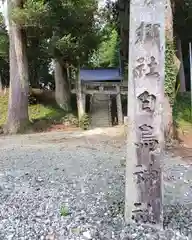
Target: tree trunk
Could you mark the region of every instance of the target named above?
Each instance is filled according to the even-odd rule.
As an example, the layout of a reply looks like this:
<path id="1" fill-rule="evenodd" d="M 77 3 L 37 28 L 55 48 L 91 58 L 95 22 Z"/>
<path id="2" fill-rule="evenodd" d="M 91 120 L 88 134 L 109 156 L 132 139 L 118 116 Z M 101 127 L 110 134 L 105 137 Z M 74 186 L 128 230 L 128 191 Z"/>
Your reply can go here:
<path id="1" fill-rule="evenodd" d="M 166 1 L 165 18 L 165 33 L 166 39 L 167 39 L 172 42 L 174 41 L 173 20 L 173 13 L 172 4 L 171 0 L 164 0 Z M 179 71 L 180 66 L 180 62 L 176 55 L 174 56 L 175 64 L 175 65 L 178 71 Z"/>
<path id="2" fill-rule="evenodd" d="M 176 44 L 177 48 L 177 56 L 180 61 L 180 65 L 178 77 L 179 79 L 180 86 L 179 90 L 181 93 L 186 92 L 186 88 L 185 75 L 184 71 L 183 58 L 182 51 L 181 42 L 180 38 L 177 38 Z"/>
<path id="3" fill-rule="evenodd" d="M 164 74 L 165 30 L 165 0 L 141 0 L 139 1 L 131 0 L 130 20 L 129 61 L 128 101 L 128 119 L 129 123 L 127 160 L 126 169 L 126 189 L 125 212 L 125 218 L 126 222 L 134 221 L 142 223 L 156 224 L 162 226 L 162 178 L 161 161 L 164 144 L 163 119 L 164 87 Z"/>
<path id="4" fill-rule="evenodd" d="M 6 128 L 6 132 L 11 133 L 15 133 L 20 132 L 25 130 L 29 123 L 28 108 L 28 93 L 29 89 L 28 78 L 28 65 L 26 51 L 26 43 L 22 29 L 15 23 L 9 18 L 9 48 L 10 70 L 10 84 L 9 97 L 8 112 L 8 116 Z M 22 1 L 13 0 L 8 3 L 8 9 L 9 13 L 12 11 L 13 7 L 22 7 Z"/>
<path id="5" fill-rule="evenodd" d="M 67 69 L 62 66 L 62 62 L 60 60 L 56 59 L 54 61 L 54 69 L 55 87 L 55 98 L 57 103 L 63 110 L 67 112 L 71 110 L 71 95 L 70 91 L 69 86 L 67 75 Z"/>
<path id="6" fill-rule="evenodd" d="M 38 67 L 35 59 L 33 60 L 31 60 L 29 68 L 30 79 L 30 83 L 33 88 L 39 88 L 39 82 L 38 75 L 37 71 L 39 66 Z"/>
<path id="7" fill-rule="evenodd" d="M 36 37 L 31 39 L 30 42 L 30 48 L 28 50 L 29 55 L 28 53 L 29 59 L 28 57 L 29 65 L 29 69 L 30 83 L 33 88 L 38 88 L 40 87 L 39 80 L 39 73 L 41 69 L 41 65 L 43 65 L 39 62 L 41 61 L 37 61 L 37 54 L 41 54 L 40 51 L 38 51 L 34 50 L 36 52 L 33 52 L 33 48 L 34 49 L 39 49 L 40 47 L 40 40 L 38 36 Z"/>
<path id="8" fill-rule="evenodd" d="M 119 33 L 121 41 L 120 44 L 120 54 L 121 66 L 123 71 L 125 70 L 125 66 L 127 66 L 128 60 L 128 55 L 129 51 L 128 47 L 129 35 L 129 11 L 130 1 L 119 0 L 118 3 L 119 20 L 120 24 L 119 29 Z"/>
<path id="9" fill-rule="evenodd" d="M 77 102 L 78 114 L 78 118 L 80 121 L 83 116 L 84 116 L 85 112 L 85 102 L 86 98 L 84 92 L 83 94 L 82 87 L 80 77 L 80 67 L 78 67 L 77 72 L 76 87 L 76 94 Z"/>
<path id="10" fill-rule="evenodd" d="M 173 41 L 173 14 L 172 9 L 171 0 L 165 0 L 166 3 L 165 8 L 165 30 L 166 38 L 171 41 Z"/>
<path id="11" fill-rule="evenodd" d="M 2 94 L 3 90 L 3 86 L 1 74 L 0 72 L 0 94 Z"/>
<path id="12" fill-rule="evenodd" d="M 166 38 L 168 41 L 173 43 L 174 41 L 174 36 L 173 17 L 174 5 L 174 1 L 170 0 L 165 0 L 166 4 L 165 15 L 165 34 Z M 164 115 L 164 135 L 166 139 L 167 140 L 169 141 L 173 136 L 174 129 L 172 114 L 172 107 L 168 98 L 168 96 L 166 96 L 167 99 L 165 100 L 164 107 L 165 108 Z M 179 74 L 179 70 L 182 62 L 181 63 L 179 58 L 175 55 L 174 56 L 174 63 L 177 71 Z M 176 80 L 175 78 L 175 82 L 171 83 L 173 84 L 173 87 L 175 90 Z"/>

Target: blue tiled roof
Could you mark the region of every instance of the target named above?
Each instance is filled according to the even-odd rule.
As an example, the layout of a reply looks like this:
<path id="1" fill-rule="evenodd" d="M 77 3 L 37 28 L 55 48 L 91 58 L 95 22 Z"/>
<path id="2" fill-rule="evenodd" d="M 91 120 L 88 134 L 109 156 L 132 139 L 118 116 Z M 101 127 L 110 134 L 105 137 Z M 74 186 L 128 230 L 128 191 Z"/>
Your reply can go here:
<path id="1" fill-rule="evenodd" d="M 89 82 L 93 82 L 110 81 L 118 81 L 118 82 L 122 80 L 122 75 L 121 77 L 120 72 L 118 68 L 116 69 L 80 69 L 80 77 L 81 81 Z"/>

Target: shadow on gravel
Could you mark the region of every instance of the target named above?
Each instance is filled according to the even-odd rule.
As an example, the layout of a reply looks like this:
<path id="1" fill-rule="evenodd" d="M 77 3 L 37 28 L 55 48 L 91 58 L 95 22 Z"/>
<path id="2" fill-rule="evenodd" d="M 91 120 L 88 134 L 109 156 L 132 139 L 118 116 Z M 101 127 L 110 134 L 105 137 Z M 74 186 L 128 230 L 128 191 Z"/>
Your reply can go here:
<path id="1" fill-rule="evenodd" d="M 163 227 L 167 235 L 167 231 L 171 230 L 173 235 L 173 231 L 175 232 L 179 232 L 180 234 L 192 239 L 192 205 L 185 205 L 175 204 L 173 205 L 165 205 L 163 208 L 163 216 L 164 218 Z M 115 201 L 109 206 L 110 216 L 113 218 L 118 217 L 116 216 L 121 215 L 123 218 L 124 210 L 124 200 L 120 200 L 122 201 Z M 168 238 L 168 240 L 173 239 L 177 239 L 175 238 Z"/>
<path id="2" fill-rule="evenodd" d="M 164 220 L 163 225 L 165 229 L 168 228 L 170 228 L 178 231 L 184 235 L 190 237 L 191 240 L 192 238 L 192 204 L 180 205 L 182 204 L 175 204 L 173 205 L 165 205 L 163 211 L 164 209 Z"/>

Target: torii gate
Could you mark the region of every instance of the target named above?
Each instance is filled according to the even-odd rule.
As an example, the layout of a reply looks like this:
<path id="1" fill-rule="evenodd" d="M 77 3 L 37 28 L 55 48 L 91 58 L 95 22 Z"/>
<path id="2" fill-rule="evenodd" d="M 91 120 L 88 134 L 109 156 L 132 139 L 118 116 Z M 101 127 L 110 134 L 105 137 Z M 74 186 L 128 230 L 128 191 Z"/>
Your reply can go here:
<path id="1" fill-rule="evenodd" d="M 126 175 L 126 189 L 125 212 L 125 218 L 126 222 L 133 221 L 150 224 L 161 225 L 163 221 L 162 212 L 162 172 L 161 163 L 164 144 L 163 115 L 164 89 L 164 66 L 165 44 L 165 0 L 131 0 L 130 6 L 129 61 L 128 96 L 128 137 Z"/>

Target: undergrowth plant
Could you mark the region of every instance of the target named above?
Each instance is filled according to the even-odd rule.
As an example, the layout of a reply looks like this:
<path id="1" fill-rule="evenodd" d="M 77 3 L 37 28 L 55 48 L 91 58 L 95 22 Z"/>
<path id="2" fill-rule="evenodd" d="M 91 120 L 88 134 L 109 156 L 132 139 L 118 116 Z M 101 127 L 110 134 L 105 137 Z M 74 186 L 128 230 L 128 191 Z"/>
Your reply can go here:
<path id="1" fill-rule="evenodd" d="M 84 114 L 81 118 L 79 122 L 80 129 L 81 127 L 83 130 L 87 130 L 90 124 L 90 119 L 88 114 Z"/>
<path id="2" fill-rule="evenodd" d="M 171 105 L 175 104 L 174 103 L 174 100 L 176 96 L 175 93 L 175 88 L 177 72 L 177 68 L 174 60 L 175 50 L 176 52 L 175 48 L 174 41 L 171 41 L 167 39 L 166 41 L 165 58 L 165 86 L 164 84 L 165 89 L 165 93 L 168 97 Z"/>
<path id="3" fill-rule="evenodd" d="M 60 210 L 60 215 L 64 217 L 65 217 L 71 214 L 70 213 L 70 212 L 68 207 L 64 206 L 62 206 Z"/>

